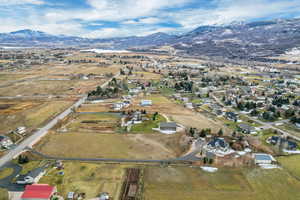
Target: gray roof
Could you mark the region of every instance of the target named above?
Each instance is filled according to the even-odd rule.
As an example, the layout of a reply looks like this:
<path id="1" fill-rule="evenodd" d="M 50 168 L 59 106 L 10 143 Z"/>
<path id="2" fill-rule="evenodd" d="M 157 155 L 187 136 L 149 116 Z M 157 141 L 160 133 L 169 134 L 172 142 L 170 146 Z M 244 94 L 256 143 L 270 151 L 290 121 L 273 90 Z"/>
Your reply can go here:
<path id="1" fill-rule="evenodd" d="M 174 122 L 161 122 L 160 124 L 160 128 L 176 128 L 177 126 L 178 125 Z"/>
<path id="2" fill-rule="evenodd" d="M 256 160 L 261 160 L 272 161 L 272 160 L 271 156 L 270 156 L 266 154 L 256 154 L 255 157 Z"/>
<path id="3" fill-rule="evenodd" d="M 239 124 L 238 127 L 242 129 L 251 131 L 254 130 L 254 127 L 251 126 L 247 124 Z"/>

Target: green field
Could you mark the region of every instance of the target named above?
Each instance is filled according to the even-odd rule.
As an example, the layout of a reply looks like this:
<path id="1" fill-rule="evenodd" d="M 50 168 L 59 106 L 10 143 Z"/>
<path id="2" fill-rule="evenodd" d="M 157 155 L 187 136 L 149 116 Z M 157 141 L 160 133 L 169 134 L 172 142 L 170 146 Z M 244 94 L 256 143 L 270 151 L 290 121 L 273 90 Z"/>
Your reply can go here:
<path id="1" fill-rule="evenodd" d="M 148 115 L 149 120 L 145 121 L 140 124 L 136 124 L 132 126 L 131 131 L 131 132 L 136 133 L 151 133 L 156 132 L 151 129 L 155 128 L 158 128 L 160 122 L 166 122 L 166 120 L 162 115 L 158 115 L 156 121 L 152 120 L 152 115 Z"/>
<path id="2" fill-rule="evenodd" d="M 125 166 L 116 165 L 110 164 L 98 164 L 84 163 L 80 163 L 64 162 L 64 175 L 59 175 L 59 171 L 53 168 L 49 170 L 45 175 L 38 183 L 44 183 L 52 185 L 56 185 L 58 190 L 59 194 L 66 198 L 68 192 L 82 192 L 86 193 L 86 198 L 88 199 L 97 197 L 101 192 L 108 192 L 114 199 L 118 199 L 120 192 L 124 170 Z"/>

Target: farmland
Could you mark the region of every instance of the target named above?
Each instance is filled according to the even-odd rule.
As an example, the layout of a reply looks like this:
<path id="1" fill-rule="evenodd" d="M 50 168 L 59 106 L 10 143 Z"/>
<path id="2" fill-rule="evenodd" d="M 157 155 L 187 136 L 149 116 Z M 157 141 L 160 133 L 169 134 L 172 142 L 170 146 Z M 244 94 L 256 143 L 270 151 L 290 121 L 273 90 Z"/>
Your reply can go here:
<path id="1" fill-rule="evenodd" d="M 33 129 L 37 128 L 52 117 L 60 113 L 73 103 L 72 99 L 63 101 L 59 100 L 53 101 L 31 100 L 21 101 L 4 101 L 0 100 L 0 107 L 2 104 L 2 109 L 0 109 L 0 121 L 2 122 L 0 125 L 0 129 L 4 132 L 14 129 L 20 126 L 24 126 L 29 127 Z"/>
<path id="2" fill-rule="evenodd" d="M 144 199 L 149 199 L 166 200 L 171 199 L 175 200 L 179 199 L 204 200 L 232 199 L 234 194 L 234 199 L 259 200 L 267 200 L 296 199 L 300 197 L 300 182 L 295 179 L 285 172 L 281 170 L 270 170 L 266 171 L 259 169 L 223 169 L 213 174 L 202 171 L 198 168 L 175 167 L 159 168 L 150 167 L 145 169 L 144 190 Z"/>
<path id="3" fill-rule="evenodd" d="M 87 133 L 89 132 L 82 133 L 76 132 L 78 133 L 50 133 L 37 144 L 35 148 L 37 150 L 48 155 L 62 157 L 87 158 L 116 158 L 139 159 L 162 159 L 175 157 L 176 155 L 174 147 L 167 146 L 168 141 L 173 141 L 172 138 L 162 135 L 160 136 L 163 141 L 159 141 L 137 134 L 110 134 L 105 133 L 101 134 L 95 133 Z M 164 138 L 168 138 L 165 141 Z"/>

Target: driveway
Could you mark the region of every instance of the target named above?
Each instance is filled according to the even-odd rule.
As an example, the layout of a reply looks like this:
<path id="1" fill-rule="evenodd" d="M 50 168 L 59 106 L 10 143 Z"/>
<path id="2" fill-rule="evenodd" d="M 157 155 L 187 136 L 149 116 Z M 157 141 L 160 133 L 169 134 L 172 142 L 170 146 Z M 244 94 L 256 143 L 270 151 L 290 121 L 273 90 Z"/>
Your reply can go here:
<path id="1" fill-rule="evenodd" d="M 10 162 L 9 162 L 0 169 L 8 168 L 12 168 L 14 170 L 12 174 L 6 178 L 0 179 L 0 187 L 3 188 L 7 189 L 9 191 L 23 191 L 25 186 L 19 185 L 12 183 L 13 179 L 21 172 L 22 168 L 20 165 Z"/>

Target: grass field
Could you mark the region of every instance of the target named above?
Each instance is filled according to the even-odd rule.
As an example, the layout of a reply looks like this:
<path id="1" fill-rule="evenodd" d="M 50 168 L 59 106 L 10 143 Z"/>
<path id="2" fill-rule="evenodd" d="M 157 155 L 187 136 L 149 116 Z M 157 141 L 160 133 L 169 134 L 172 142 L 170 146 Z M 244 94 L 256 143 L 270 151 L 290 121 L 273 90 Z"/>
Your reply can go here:
<path id="1" fill-rule="evenodd" d="M 7 132 L 15 129 L 20 126 L 25 126 L 31 129 L 35 129 L 41 125 L 52 117 L 60 113 L 73 103 L 73 101 L 19 101 L 9 102 L 12 106 L 4 110 L 0 110 L 0 121 L 3 123 L 0 123 L 0 130 L 3 132 Z"/>
<path id="2" fill-rule="evenodd" d="M 35 148 L 39 151 L 49 155 L 63 157 L 95 158 L 116 158 L 147 159 L 162 159 L 174 157 L 176 154 L 173 146 L 166 144 L 173 141 L 172 138 L 164 140 L 167 136 L 160 134 L 154 134 L 154 137 L 160 137 L 162 141 L 152 139 L 149 137 L 144 137 L 149 134 L 116 134 L 82 133 L 50 133 L 37 144 Z"/>
<path id="3" fill-rule="evenodd" d="M 298 177 L 299 180 L 300 178 L 300 155 L 292 155 L 294 156 L 290 156 L 278 157 L 276 158 L 281 165 L 287 170 L 291 173 L 291 175 Z"/>
<path id="4" fill-rule="evenodd" d="M 283 200 L 281 199 L 292 200 L 300 198 L 300 182 L 295 179 L 283 170 L 272 170 L 250 169 L 221 169 L 215 173 L 209 173 L 201 171 L 199 168 L 177 167 L 158 168 L 152 167 L 148 167 L 145 172 L 144 189 L 144 199 L 147 200 L 153 199 L 160 200 L 179 200 L 183 199 L 196 200 L 225 200 L 233 199 L 256 200 Z"/>
<path id="5" fill-rule="evenodd" d="M 59 193 L 64 197 L 66 197 L 68 192 L 82 192 L 86 193 L 86 198 L 88 199 L 97 197 L 102 192 L 107 192 L 111 195 L 113 199 L 117 199 L 121 189 L 125 166 L 121 165 L 105 164 L 78 163 L 64 162 L 64 175 L 59 175 L 58 173 L 59 171 L 55 169 L 50 169 L 46 174 L 38 183 L 46 183 L 52 185 L 56 185 Z"/>
<path id="6" fill-rule="evenodd" d="M 136 124 L 132 126 L 131 131 L 131 132 L 136 133 L 153 133 L 156 132 L 151 129 L 156 128 L 157 128 L 161 122 L 166 122 L 166 120 L 162 115 L 158 115 L 155 121 L 153 120 L 152 119 L 152 115 L 148 115 L 150 116 L 146 116 L 150 119 L 146 121 L 145 121 L 140 124 Z"/>
<path id="7" fill-rule="evenodd" d="M 0 172 L 0 179 L 3 179 L 9 176 L 13 173 L 13 169 L 11 168 L 3 168 L 5 169 L 1 169 Z"/>
<path id="8" fill-rule="evenodd" d="M 8 191 L 6 189 L 0 188 L 0 200 L 8 200 L 9 199 L 8 196 Z"/>
<path id="9" fill-rule="evenodd" d="M 101 133 L 112 132 L 113 134 L 115 130 L 116 130 L 120 123 L 120 118 L 117 114 L 111 113 L 84 113 L 79 113 L 69 120 L 65 126 L 69 132 L 79 132 L 83 133 L 84 132 Z"/>

